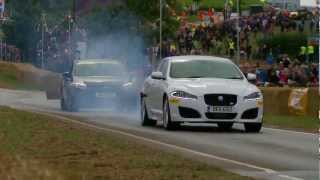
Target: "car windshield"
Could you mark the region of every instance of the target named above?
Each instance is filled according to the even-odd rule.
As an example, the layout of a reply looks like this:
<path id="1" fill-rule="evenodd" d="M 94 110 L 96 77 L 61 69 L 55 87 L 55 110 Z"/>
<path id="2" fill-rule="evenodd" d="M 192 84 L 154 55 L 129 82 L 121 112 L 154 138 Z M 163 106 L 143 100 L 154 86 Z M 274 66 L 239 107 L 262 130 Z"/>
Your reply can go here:
<path id="1" fill-rule="evenodd" d="M 190 60 L 186 61 L 182 61 L 172 62 L 170 70 L 170 77 L 173 78 L 212 78 L 233 79 L 243 79 L 243 76 L 236 66 L 233 64 L 219 61 L 205 60 Z"/>
<path id="2" fill-rule="evenodd" d="M 124 68 L 119 64 L 105 63 L 79 63 L 81 64 L 76 64 L 74 68 L 74 75 L 77 76 L 123 76 L 125 71 L 124 72 Z"/>

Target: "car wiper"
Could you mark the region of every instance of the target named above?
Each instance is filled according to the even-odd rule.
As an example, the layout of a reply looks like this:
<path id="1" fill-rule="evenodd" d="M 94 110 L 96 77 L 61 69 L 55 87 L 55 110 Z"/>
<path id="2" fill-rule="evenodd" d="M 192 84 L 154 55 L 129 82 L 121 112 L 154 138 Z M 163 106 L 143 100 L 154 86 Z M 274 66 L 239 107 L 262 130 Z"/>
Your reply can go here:
<path id="1" fill-rule="evenodd" d="M 204 78 L 204 76 L 188 76 L 190 77 L 185 77 L 188 78 Z"/>
<path id="2" fill-rule="evenodd" d="M 238 79 L 242 80 L 244 78 L 240 77 L 229 77 L 225 79 Z"/>

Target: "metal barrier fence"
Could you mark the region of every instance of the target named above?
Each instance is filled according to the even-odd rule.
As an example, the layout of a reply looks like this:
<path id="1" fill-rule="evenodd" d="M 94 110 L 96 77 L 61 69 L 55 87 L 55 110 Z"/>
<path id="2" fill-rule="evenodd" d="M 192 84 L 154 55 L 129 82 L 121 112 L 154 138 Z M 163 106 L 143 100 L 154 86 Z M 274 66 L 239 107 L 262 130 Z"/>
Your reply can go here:
<path id="1" fill-rule="evenodd" d="M 1 42 L 0 43 L 0 59 L 4 61 L 13 62 L 21 62 L 21 53 L 20 49 L 16 48 L 15 46 L 11 45 Z"/>

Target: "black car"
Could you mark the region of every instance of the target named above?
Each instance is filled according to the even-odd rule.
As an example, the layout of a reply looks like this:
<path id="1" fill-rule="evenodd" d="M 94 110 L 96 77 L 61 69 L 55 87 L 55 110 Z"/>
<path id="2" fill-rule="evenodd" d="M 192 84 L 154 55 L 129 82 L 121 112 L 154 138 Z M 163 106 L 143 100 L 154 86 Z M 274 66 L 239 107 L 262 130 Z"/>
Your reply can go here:
<path id="1" fill-rule="evenodd" d="M 61 110 L 75 112 L 82 108 L 89 108 L 96 107 L 105 108 L 118 107 L 119 110 L 123 109 L 124 105 L 130 104 L 129 100 L 131 100 L 130 96 L 135 96 L 133 89 L 134 83 L 130 82 L 130 78 L 125 67 L 120 61 L 104 59 L 102 60 L 81 60 L 73 64 L 72 72 L 63 73 L 63 79 L 61 87 Z"/>

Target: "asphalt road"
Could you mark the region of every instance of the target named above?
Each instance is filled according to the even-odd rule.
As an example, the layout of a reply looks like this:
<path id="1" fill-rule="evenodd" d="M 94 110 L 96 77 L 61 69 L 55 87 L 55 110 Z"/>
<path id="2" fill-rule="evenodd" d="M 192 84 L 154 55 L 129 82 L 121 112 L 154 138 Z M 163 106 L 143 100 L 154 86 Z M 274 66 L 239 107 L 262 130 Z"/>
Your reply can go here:
<path id="1" fill-rule="evenodd" d="M 44 92 L 15 91 L 0 89 L 0 105 L 4 105 L 16 108 L 55 114 L 62 116 L 69 115 L 82 117 L 84 121 L 80 123 L 91 124 L 95 127 L 121 134 L 144 141 L 149 144 L 156 145 L 165 150 L 178 152 L 185 156 L 206 162 L 240 174 L 265 179 L 297 179 L 315 180 L 319 179 L 318 148 L 318 135 L 266 128 L 263 128 L 262 133 L 258 134 L 250 134 L 244 133 L 242 126 L 235 126 L 232 132 L 219 132 L 215 125 L 208 126 L 200 125 L 195 126 L 187 125 L 177 131 L 168 132 L 159 127 L 141 127 L 137 113 L 117 113 L 113 112 L 109 109 L 89 110 L 84 110 L 78 113 L 64 113 L 60 111 L 59 101 L 47 101 Z"/>

